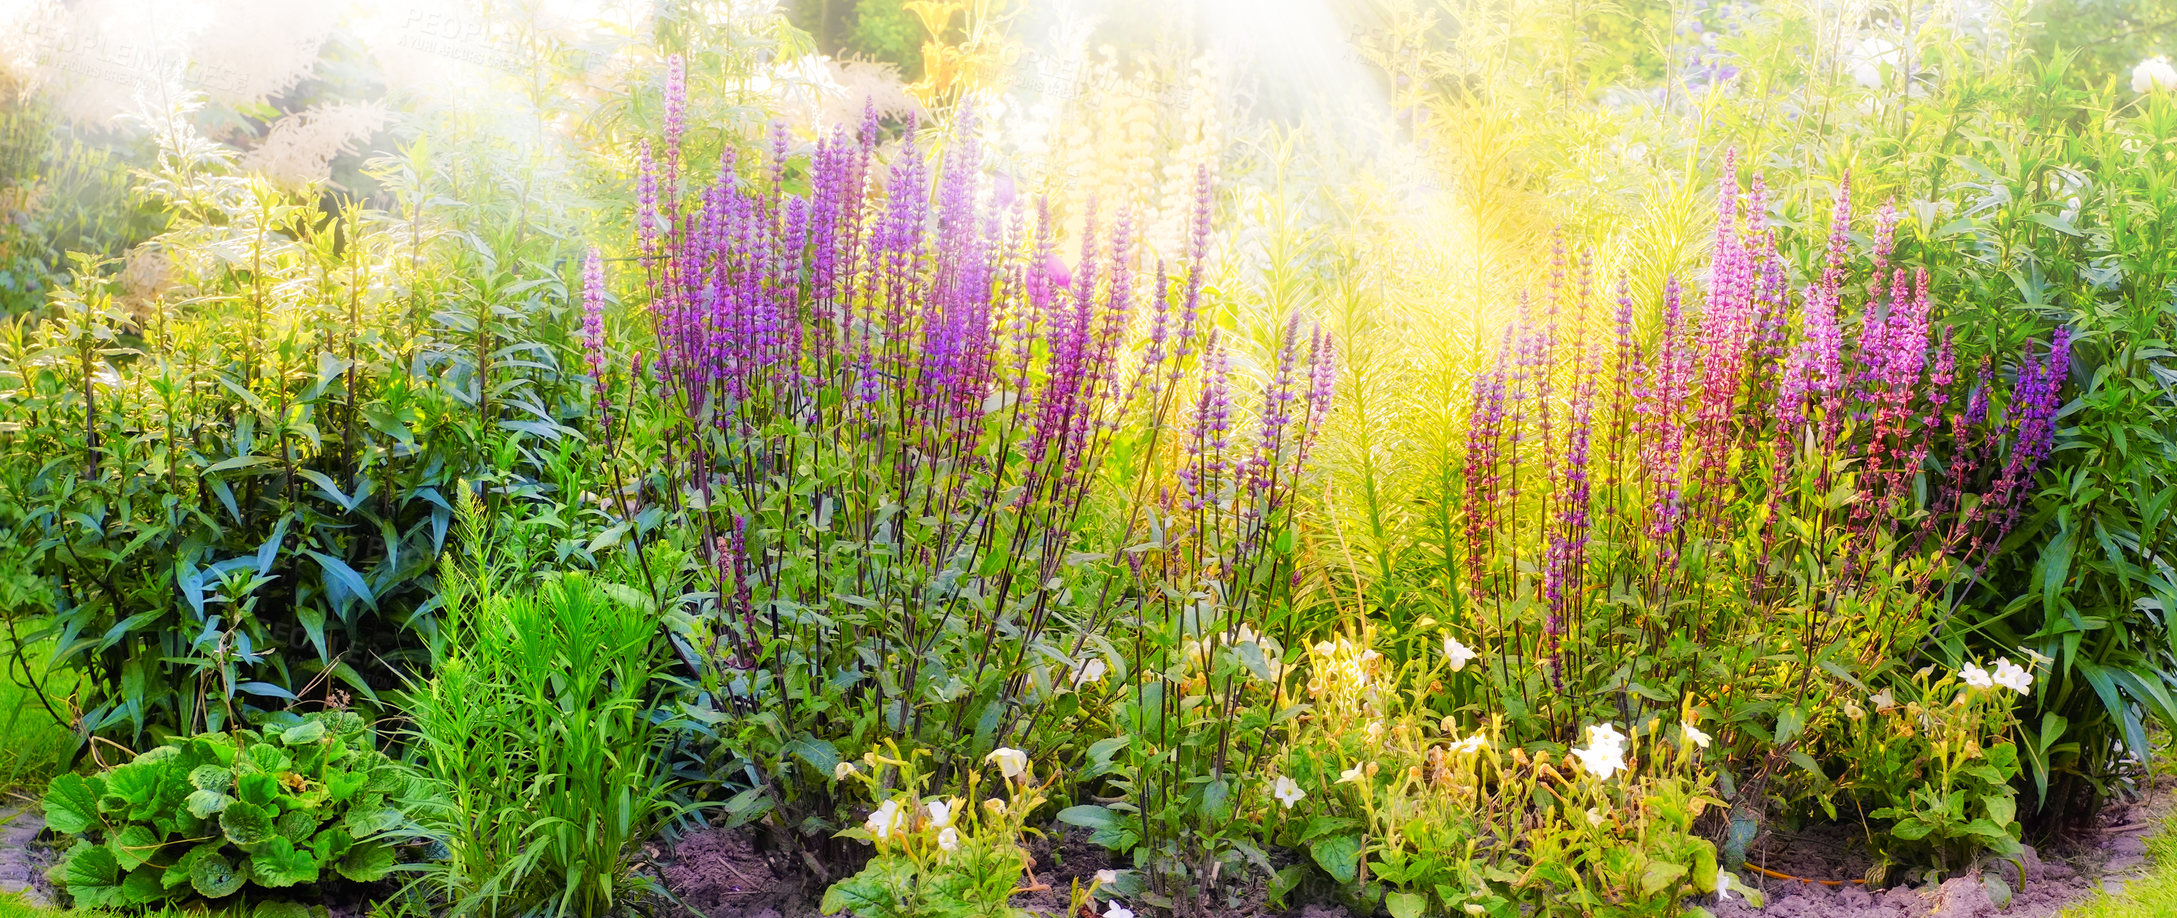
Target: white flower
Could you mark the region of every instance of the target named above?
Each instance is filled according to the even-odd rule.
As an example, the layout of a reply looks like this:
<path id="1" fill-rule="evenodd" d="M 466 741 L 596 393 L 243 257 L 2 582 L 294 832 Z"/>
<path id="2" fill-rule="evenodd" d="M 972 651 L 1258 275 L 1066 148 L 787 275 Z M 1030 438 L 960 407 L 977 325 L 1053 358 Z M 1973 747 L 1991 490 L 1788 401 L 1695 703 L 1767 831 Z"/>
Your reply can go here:
<path id="1" fill-rule="evenodd" d="M 986 760 L 996 764 L 1004 777 L 1010 779 L 1018 777 L 1026 771 L 1028 764 L 1028 758 L 1022 751 L 1008 747 L 1001 747 L 986 756 Z"/>
<path id="2" fill-rule="evenodd" d="M 856 767 L 850 762 L 842 761 L 835 765 L 833 775 L 835 781 L 843 781 L 856 773 Z"/>
<path id="3" fill-rule="evenodd" d="M 1898 68 L 1902 60 L 1899 46 L 1892 40 L 1879 36 L 1870 36 L 1860 41 L 1850 52 L 1846 67 L 1854 81 L 1864 88 L 1872 89 L 1879 88 L 1883 83 L 1884 67 Z"/>
<path id="4" fill-rule="evenodd" d="M 1280 802 L 1285 809 L 1291 809 L 1296 803 L 1305 798 L 1306 794 L 1292 778 L 1285 776 L 1278 776 L 1273 783 L 1272 796 Z"/>
<path id="5" fill-rule="evenodd" d="M 1481 733 L 1477 733 L 1451 745 L 1451 749 L 1455 752 L 1474 752 L 1486 747 L 1488 743 L 1487 737 Z"/>
<path id="6" fill-rule="evenodd" d="M 1478 654 L 1473 650 L 1452 637 L 1446 636 L 1444 640 L 1444 651 L 1452 671 L 1456 672 L 1462 670 L 1467 663 L 1477 658 Z"/>
<path id="7" fill-rule="evenodd" d="M 1710 745 L 1712 737 L 1690 722 L 1682 722 L 1681 728 L 1685 739 L 1700 749 L 1707 749 Z"/>
<path id="8" fill-rule="evenodd" d="M 1135 918 L 1135 913 L 1115 901 L 1110 903 L 1103 914 L 1103 918 Z"/>
<path id="9" fill-rule="evenodd" d="M 1476 916 L 1480 916 L 1486 914 L 1486 910 L 1480 903 L 1468 903 L 1462 907 L 1466 914 Z"/>
<path id="10" fill-rule="evenodd" d="M 2134 92 L 2142 94 L 2177 89 L 2177 70 L 2166 56 L 2158 56 L 2144 60 L 2133 68 L 2132 73 L 2131 85 Z"/>
<path id="11" fill-rule="evenodd" d="M 1624 757 L 1626 737 L 1612 725 L 1605 724 L 1587 727 L 1588 748 L 1574 749 L 1572 753 L 1580 762 L 1582 768 L 1602 780 L 1607 780 L 1618 771 L 1626 768 Z"/>
<path id="12" fill-rule="evenodd" d="M 1731 895 L 1730 883 L 1735 878 L 1726 870 L 1719 865 L 1715 875 L 1714 885 L 1719 902 L 1728 899 Z"/>
<path id="13" fill-rule="evenodd" d="M 1890 689 L 1886 688 L 1870 697 L 1870 702 L 1878 713 L 1887 711 L 1897 706 Z"/>
<path id="14" fill-rule="evenodd" d="M 950 852 L 957 850 L 959 846 L 959 834 L 956 828 L 947 825 L 939 831 L 937 838 L 938 847 L 943 851 Z"/>
<path id="15" fill-rule="evenodd" d="M 1993 687 L 1995 683 L 1989 672 L 1974 663 L 1968 663 L 1959 673 L 1965 685 L 1978 688 L 1988 688 Z"/>
<path id="16" fill-rule="evenodd" d="M 865 822 L 864 828 L 879 841 L 887 840 L 895 833 L 903 831 L 906 825 L 906 814 L 896 800 L 886 800 L 872 812 Z"/>
<path id="17" fill-rule="evenodd" d="M 1073 675 L 1073 684 L 1076 689 L 1087 684 L 1099 682 L 1103 679 L 1107 671 L 1107 665 L 1101 657 L 1090 657 L 1077 668 Z"/>
<path id="18" fill-rule="evenodd" d="M 2010 688 L 2022 694 L 2030 694 L 2033 678 L 2032 673 L 2007 659 L 2003 659 L 1996 662 L 1991 680 L 1995 685 Z"/>
<path id="19" fill-rule="evenodd" d="M 1110 869 L 1097 870 L 1094 876 L 1094 884 L 1099 887 L 1114 885 L 1118 882 L 1118 871 Z"/>
<path id="20" fill-rule="evenodd" d="M 1371 721 L 1364 728 L 1364 734 L 1370 742 L 1374 743 L 1382 740 L 1385 728 L 1381 721 Z"/>
<path id="21" fill-rule="evenodd" d="M 1337 783 L 1341 784 L 1358 782 L 1364 777 L 1364 766 L 1357 762 L 1353 767 L 1343 770 Z"/>
<path id="22" fill-rule="evenodd" d="M 930 825 L 937 827 L 947 827 L 951 825 L 953 817 L 953 806 L 949 801 L 939 800 L 927 804 Z"/>

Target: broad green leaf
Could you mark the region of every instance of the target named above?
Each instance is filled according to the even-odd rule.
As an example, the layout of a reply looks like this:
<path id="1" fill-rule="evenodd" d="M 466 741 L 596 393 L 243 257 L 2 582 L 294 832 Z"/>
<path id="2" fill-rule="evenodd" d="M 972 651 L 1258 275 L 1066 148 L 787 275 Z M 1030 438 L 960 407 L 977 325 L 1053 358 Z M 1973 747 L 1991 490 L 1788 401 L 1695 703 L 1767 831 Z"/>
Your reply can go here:
<path id="1" fill-rule="evenodd" d="M 1339 883 L 1351 883 L 1356 879 L 1362 846 L 1358 837 L 1351 835 L 1338 835 L 1316 841 L 1309 846 L 1310 855 L 1321 868 Z"/>
<path id="2" fill-rule="evenodd" d="M 150 827 L 139 823 L 125 826 L 109 840 L 108 846 L 113 852 L 121 870 L 132 870 L 150 860 L 160 849 L 160 840 Z"/>
<path id="3" fill-rule="evenodd" d="M 66 856 L 59 880 L 79 908 L 101 908 L 117 903 L 121 878 L 121 868 L 113 853 L 105 847 L 79 842 Z"/>
<path id="4" fill-rule="evenodd" d="M 197 766 L 189 772 L 190 785 L 200 790 L 226 791 L 234 784 L 231 769 L 217 765 L 207 765 Z"/>
<path id="5" fill-rule="evenodd" d="M 161 881 L 165 871 L 155 866 L 135 868 L 124 876 L 114 900 L 114 905 L 124 908 L 135 908 L 168 898 L 167 890 Z"/>
<path id="6" fill-rule="evenodd" d="M 211 899 L 223 898 L 239 891 L 245 883 L 245 876 L 238 871 L 233 861 L 215 851 L 194 857 L 189 869 L 189 883 L 198 894 Z"/>
<path id="7" fill-rule="evenodd" d="M 252 878 L 255 883 L 270 888 L 280 888 L 299 884 L 316 882 L 319 876 L 319 865 L 308 849 L 297 849 L 286 836 L 273 836 L 252 853 L 250 860 Z"/>
<path id="8" fill-rule="evenodd" d="M 381 878 L 391 872 L 396 862 L 395 853 L 392 847 L 380 842 L 360 842 L 352 845 L 336 863 L 335 869 L 343 877 L 356 882 L 370 882 Z"/>
<path id="9" fill-rule="evenodd" d="M 237 782 L 237 790 L 235 796 L 244 802 L 260 806 L 270 805 L 278 794 L 280 785 L 277 776 L 266 772 L 253 772 L 241 776 Z"/>
<path id="10" fill-rule="evenodd" d="M 1408 892 L 1394 891 L 1385 893 L 1385 907 L 1393 918 L 1422 918 L 1426 910 L 1427 900 L 1424 895 Z"/>
<path id="11" fill-rule="evenodd" d="M 102 790 L 82 775 L 67 773 L 51 779 L 43 803 L 47 828 L 63 834 L 81 834 L 100 824 L 98 798 Z"/>
<path id="12" fill-rule="evenodd" d="M 322 721 L 314 719 L 286 729 L 281 734 L 281 743 L 292 746 L 318 742 L 326 736 L 326 730 Z"/>
<path id="13" fill-rule="evenodd" d="M 263 806 L 241 801 L 228 804 L 218 815 L 219 826 L 227 840 L 246 849 L 265 842 L 277 836 L 273 817 Z"/>
<path id="14" fill-rule="evenodd" d="M 1685 865 L 1657 858 L 1649 860 L 1640 880 L 1643 893 L 1652 896 L 1659 894 L 1669 889 L 1671 885 L 1687 874 L 1688 869 Z"/>
<path id="15" fill-rule="evenodd" d="M 1071 806 L 1060 811 L 1056 817 L 1060 822 L 1093 829 L 1107 827 L 1116 821 L 1116 814 L 1106 807 L 1092 804 Z"/>

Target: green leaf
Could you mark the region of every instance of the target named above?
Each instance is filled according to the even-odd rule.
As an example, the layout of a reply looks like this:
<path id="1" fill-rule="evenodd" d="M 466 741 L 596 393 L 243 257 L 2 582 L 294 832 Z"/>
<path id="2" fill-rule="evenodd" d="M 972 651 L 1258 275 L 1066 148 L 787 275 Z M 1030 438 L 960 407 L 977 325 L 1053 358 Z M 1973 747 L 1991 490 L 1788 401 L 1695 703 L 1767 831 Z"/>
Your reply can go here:
<path id="1" fill-rule="evenodd" d="M 296 845 L 306 844 L 317 831 L 319 820 L 317 815 L 314 811 L 303 809 L 292 809 L 281 813 L 275 822 L 278 833 Z"/>
<path id="2" fill-rule="evenodd" d="M 1425 911 L 1427 900 L 1424 895 L 1409 892 L 1393 891 L 1385 894 L 1385 907 L 1393 918 L 1421 918 Z"/>
<path id="3" fill-rule="evenodd" d="M 69 773 L 57 776 L 50 781 L 43 803 L 47 827 L 62 834 L 81 834 L 100 824 L 98 800 L 103 788 L 92 785 L 93 780 L 77 774 Z"/>
<path id="4" fill-rule="evenodd" d="M 807 736 L 803 736 L 786 744 L 785 750 L 809 764 L 819 774 L 827 776 L 832 774 L 842 759 L 835 746 L 828 741 Z"/>
<path id="5" fill-rule="evenodd" d="M 326 736 L 326 730 L 322 721 L 313 719 L 298 725 L 288 728 L 281 733 L 281 741 L 284 745 L 293 746 L 318 742 Z"/>
<path id="6" fill-rule="evenodd" d="M 2016 821 L 2017 804 L 2014 796 L 1992 794 L 1983 798 L 1988 820 L 1998 825 L 2007 827 Z"/>
<path id="7" fill-rule="evenodd" d="M 365 799 L 351 806 L 342 820 L 342 825 L 354 838 L 363 839 L 392 829 L 400 824 L 401 814 L 399 810 L 381 805 L 370 805 L 370 799 L 367 794 Z"/>
<path id="8" fill-rule="evenodd" d="M 157 795 L 159 771 L 155 762 L 139 761 L 115 768 L 105 775 L 105 793 L 100 799 L 100 809 L 107 813 L 126 814 L 127 818 L 147 818 Z"/>
<path id="9" fill-rule="evenodd" d="M 247 803 L 262 806 L 270 805 L 278 793 L 280 786 L 278 780 L 273 774 L 265 772 L 254 772 L 242 776 L 238 779 L 236 797 Z"/>
<path id="10" fill-rule="evenodd" d="M 298 902 L 283 900 L 274 900 L 260 903 L 251 911 L 250 918 L 313 918 L 314 913 L 311 908 Z"/>
<path id="11" fill-rule="evenodd" d="M 205 473 L 209 475 L 215 475 L 222 472 L 252 467 L 274 461 L 272 457 L 259 455 L 235 456 L 216 462 L 204 469 Z"/>
<path id="12" fill-rule="evenodd" d="M 1916 841 L 1925 837 L 1932 831 L 1933 826 L 1916 818 L 1908 817 L 1895 825 L 1890 832 L 1892 836 L 1905 841 Z"/>
<path id="13" fill-rule="evenodd" d="M 318 881 L 320 865 L 307 849 L 298 849 L 285 836 L 273 836 L 251 854 L 250 862 L 253 879 L 259 885 L 271 888 L 279 888 Z"/>
<path id="14" fill-rule="evenodd" d="M 355 844 L 343 827 L 335 825 L 322 830 L 310 843 L 310 848 L 321 864 L 339 862 Z"/>
<path id="15" fill-rule="evenodd" d="M 1072 806 L 1060 811 L 1056 817 L 1061 823 L 1094 829 L 1110 826 L 1116 821 L 1116 814 L 1104 806 L 1090 804 Z"/>
<path id="16" fill-rule="evenodd" d="M 264 806 L 242 801 L 237 801 L 228 805 L 218 816 L 221 829 L 227 840 L 247 850 L 252 846 L 261 844 L 277 836 L 271 813 Z"/>
<path id="17" fill-rule="evenodd" d="M 363 788 L 369 780 L 369 774 L 361 772 L 332 772 L 325 777 L 331 801 L 336 803 L 345 802 Z"/>
<path id="18" fill-rule="evenodd" d="M 1359 838 L 1353 835 L 1340 835 L 1318 840 L 1310 845 L 1310 853 L 1315 862 L 1339 883 L 1351 883 L 1356 879 L 1362 847 Z"/>
<path id="19" fill-rule="evenodd" d="M 189 780 L 192 786 L 201 790 L 225 791 L 232 786 L 233 776 L 230 769 L 219 765 L 206 764 L 192 769 L 189 774 Z"/>
<path id="20" fill-rule="evenodd" d="M 135 908 L 168 898 L 166 889 L 161 881 L 165 871 L 156 867 L 141 867 L 128 873 L 122 880 L 113 904 L 125 908 Z"/>
<path id="21" fill-rule="evenodd" d="M 239 891 L 245 884 L 245 877 L 228 858 L 213 850 L 194 857 L 189 870 L 189 883 L 198 894 L 211 899 L 223 898 Z"/>
<path id="22" fill-rule="evenodd" d="M 1651 859 L 1641 877 L 1641 888 L 1644 893 L 1651 896 L 1662 893 L 1681 878 L 1687 875 L 1688 869 L 1685 865 L 1660 859 Z"/>
<path id="23" fill-rule="evenodd" d="M 105 847 L 80 843 L 67 854 L 59 880 L 79 908 L 100 908 L 115 904 L 118 898 L 121 869 L 113 853 Z"/>
<path id="24" fill-rule="evenodd" d="M 363 842 L 352 845 L 336 864 L 335 869 L 344 878 L 358 882 L 370 882 L 384 877 L 394 868 L 396 861 L 394 848 L 381 842 Z"/>
<path id="25" fill-rule="evenodd" d="M 132 870 L 150 860 L 160 848 L 160 839 L 148 826 L 141 824 L 132 824 L 123 828 L 109 840 L 108 846 L 113 852 L 120 869 Z"/>
<path id="26" fill-rule="evenodd" d="M 194 845 L 162 873 L 161 881 L 164 888 L 173 889 L 189 884 L 197 860 L 209 856 L 218 856 L 219 852 L 224 846 L 223 840 L 216 840 Z"/>
<path id="27" fill-rule="evenodd" d="M 200 789 L 191 793 L 187 799 L 186 804 L 188 811 L 199 819 L 210 819 L 225 809 L 235 798 L 216 790 Z"/>
<path id="28" fill-rule="evenodd" d="M 365 579 L 342 560 L 320 552 L 306 549 L 305 553 L 317 560 L 323 571 L 328 586 L 337 585 L 342 589 L 333 595 L 347 594 L 356 597 L 373 610 L 377 609 L 375 597 Z"/>

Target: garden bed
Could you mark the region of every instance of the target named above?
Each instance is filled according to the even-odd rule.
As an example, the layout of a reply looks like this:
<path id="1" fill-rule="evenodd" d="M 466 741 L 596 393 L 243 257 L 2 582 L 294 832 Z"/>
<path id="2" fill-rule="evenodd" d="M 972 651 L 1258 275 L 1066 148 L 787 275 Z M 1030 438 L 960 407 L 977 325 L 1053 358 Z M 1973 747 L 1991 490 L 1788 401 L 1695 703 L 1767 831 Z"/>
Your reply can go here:
<path id="1" fill-rule="evenodd" d="M 886 0 L 430 1 L 431 17 L 327 0 L 190 0 L 185 23 L 96 2 L 0 5 L 0 787 L 33 798 L 0 833 L 0 887 L 84 911 L 624 917 L 689 910 L 714 918 L 933 918 L 1025 912 L 1055 918 L 1655 918 L 1694 904 L 1759 915 L 2046 915 L 2135 874 L 2169 792 L 2108 804 L 2177 719 L 2176 358 L 2177 86 L 2167 0 L 1593 2 L 1589 0 Z M 2075 838 L 2036 852 L 2032 827 L 2079 822 Z"/>

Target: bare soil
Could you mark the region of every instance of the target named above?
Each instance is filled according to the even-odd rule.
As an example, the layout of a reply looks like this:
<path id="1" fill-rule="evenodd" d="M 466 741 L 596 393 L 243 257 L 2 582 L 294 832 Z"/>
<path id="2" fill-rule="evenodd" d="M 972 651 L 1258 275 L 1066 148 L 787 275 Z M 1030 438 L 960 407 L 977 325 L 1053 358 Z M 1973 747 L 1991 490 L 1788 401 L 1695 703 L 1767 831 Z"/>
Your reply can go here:
<path id="1" fill-rule="evenodd" d="M 2044 853 L 2028 846 L 2021 867 L 2007 861 L 1992 862 L 1936 883 L 1870 888 L 1852 881 L 1867 870 L 1869 859 L 1846 830 L 1830 828 L 1764 838 L 1753 848 L 1742 876 L 1765 893 L 1767 907 L 1756 910 L 1739 897 L 1707 905 L 1718 918 L 1995 918 L 2049 918 L 2103 890 L 2120 893 L 2125 883 L 2147 871 L 2145 835 L 2162 822 L 2176 800 L 2171 780 L 2159 778 L 2136 803 L 2110 805 L 2101 815 L 2097 827 Z M 1756 867 L 1789 877 L 1761 876 Z M 1998 904 L 2005 890 L 2010 892 L 2009 902 Z"/>
<path id="2" fill-rule="evenodd" d="M 824 884 L 796 852 L 774 842 L 765 832 L 751 826 L 734 829 L 707 828 L 686 834 L 660 851 L 656 861 L 661 881 L 669 895 L 708 918 L 813 918 L 818 915 Z"/>

